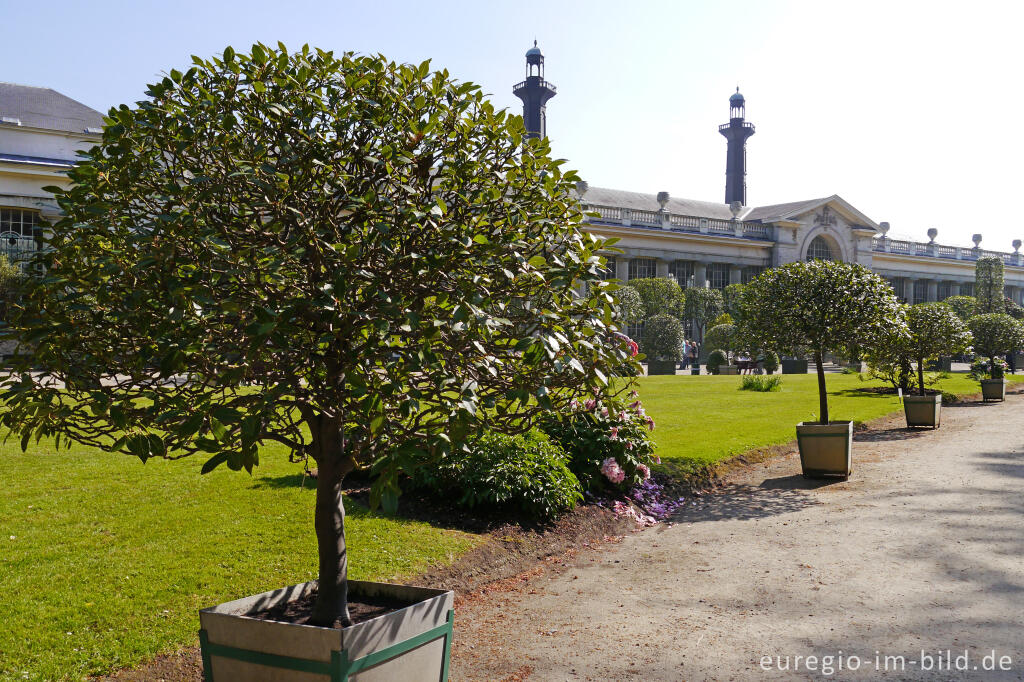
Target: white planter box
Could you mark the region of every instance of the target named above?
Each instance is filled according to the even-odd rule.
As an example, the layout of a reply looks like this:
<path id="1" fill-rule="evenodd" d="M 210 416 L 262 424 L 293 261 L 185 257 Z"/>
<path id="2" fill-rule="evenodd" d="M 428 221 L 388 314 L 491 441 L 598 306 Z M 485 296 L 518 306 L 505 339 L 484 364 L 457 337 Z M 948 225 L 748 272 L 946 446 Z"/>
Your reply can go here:
<path id="1" fill-rule="evenodd" d="M 257 619 L 246 614 L 303 597 L 315 589 L 315 582 L 296 585 L 233 601 L 200 611 L 200 636 L 205 682 L 388 682 L 396 680 L 446 682 L 452 641 L 453 595 L 451 591 L 349 580 L 349 596 L 353 599 L 361 595 L 394 598 L 410 602 L 411 606 L 341 629 Z"/>

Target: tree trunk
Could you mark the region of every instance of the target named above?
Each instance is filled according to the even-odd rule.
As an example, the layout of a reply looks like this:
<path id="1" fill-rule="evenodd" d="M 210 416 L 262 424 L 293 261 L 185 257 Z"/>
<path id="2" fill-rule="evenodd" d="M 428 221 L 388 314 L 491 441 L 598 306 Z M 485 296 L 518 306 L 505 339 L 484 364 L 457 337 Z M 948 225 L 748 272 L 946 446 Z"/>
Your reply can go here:
<path id="1" fill-rule="evenodd" d="M 338 452 L 323 456 L 317 459 L 318 472 L 315 511 L 315 526 L 319 557 L 318 592 L 312 615 L 308 624 L 330 627 L 339 619 L 344 627 L 351 624 L 347 599 L 347 550 L 344 525 L 345 513 L 342 497 L 342 482 L 350 467 Z"/>
<path id="2" fill-rule="evenodd" d="M 924 362 L 924 358 L 919 356 L 918 359 L 918 370 L 919 392 L 919 396 L 925 396 L 924 374 L 924 370 L 923 366 Z"/>
<path id="3" fill-rule="evenodd" d="M 824 368 L 823 367 L 823 353 L 819 350 L 815 350 L 814 357 L 817 367 L 817 373 L 820 408 L 820 423 L 827 425 L 829 422 L 829 418 Z"/>

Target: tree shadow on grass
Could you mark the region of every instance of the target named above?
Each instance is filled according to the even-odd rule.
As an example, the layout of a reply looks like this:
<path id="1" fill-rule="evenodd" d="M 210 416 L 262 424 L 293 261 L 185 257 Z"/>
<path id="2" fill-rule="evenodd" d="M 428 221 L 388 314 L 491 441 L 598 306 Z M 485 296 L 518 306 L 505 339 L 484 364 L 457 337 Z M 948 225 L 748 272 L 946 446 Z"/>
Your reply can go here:
<path id="1" fill-rule="evenodd" d="M 276 489 L 303 488 L 315 493 L 316 485 L 316 479 L 299 472 L 299 473 L 276 476 L 262 476 L 254 480 L 252 487 L 254 489 Z"/>

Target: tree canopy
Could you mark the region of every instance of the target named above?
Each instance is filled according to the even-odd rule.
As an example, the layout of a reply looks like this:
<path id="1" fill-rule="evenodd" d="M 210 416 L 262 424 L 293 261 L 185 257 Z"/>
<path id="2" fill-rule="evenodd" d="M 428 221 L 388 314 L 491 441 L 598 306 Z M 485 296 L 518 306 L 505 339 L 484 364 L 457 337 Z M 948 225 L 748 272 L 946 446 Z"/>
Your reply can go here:
<path id="1" fill-rule="evenodd" d="M 683 328 L 679 320 L 671 315 L 661 314 L 649 318 L 645 323 L 640 348 L 649 360 L 666 361 L 680 361 L 682 357 L 682 345 L 684 338 Z"/>
<path id="2" fill-rule="evenodd" d="M 965 322 L 979 313 L 978 301 L 975 297 L 958 295 L 947 298 L 941 302 L 951 308 L 961 321 Z"/>
<path id="3" fill-rule="evenodd" d="M 716 289 L 701 287 L 691 287 L 686 290 L 684 309 L 684 318 L 693 321 L 697 328 L 697 334 L 702 340 L 704 331 L 709 323 L 724 312 L 722 293 Z"/>
<path id="4" fill-rule="evenodd" d="M 920 395 L 924 395 L 924 366 L 926 361 L 933 360 L 943 355 L 955 355 L 968 351 L 972 341 L 972 336 L 965 323 L 961 321 L 951 309 L 941 303 L 923 303 L 907 307 L 907 320 L 909 332 L 906 343 L 906 348 L 912 358 L 917 361 L 918 373 L 918 386 Z"/>
<path id="5" fill-rule="evenodd" d="M 679 318 L 683 311 L 685 295 L 683 291 L 675 279 L 669 278 L 639 278 L 629 280 L 628 286 L 636 290 L 641 299 L 643 307 L 643 321 L 660 314 L 670 315 Z"/>
<path id="6" fill-rule="evenodd" d="M 70 173 L 71 189 L 50 188 L 65 213 L 38 259 L 46 274 L 13 313 L 9 334 L 27 355 L 5 384 L 3 423 L 23 439 L 52 436 L 146 459 L 203 455 L 205 472 L 221 464 L 251 471 L 265 442 L 283 442 L 297 460 L 314 459 L 319 469 L 315 522 L 320 558 L 320 589 L 313 622 L 346 621 L 346 546 L 340 482 L 355 466 L 373 466 L 373 500 L 394 506 L 400 472 L 422 463 L 459 455 L 466 437 L 487 430 L 524 432 L 537 417 L 606 387 L 610 369 L 631 362 L 624 345 L 612 339 L 614 285 L 602 280 L 600 252 L 611 244 L 578 229 L 584 218 L 572 193 L 576 176 L 549 158 L 545 140 L 526 140 L 521 118 L 494 109 L 477 85 L 453 80 L 447 72 L 367 56 L 254 45 L 249 55 L 226 51 L 151 85 L 143 102 L 110 110 L 102 139 Z"/>

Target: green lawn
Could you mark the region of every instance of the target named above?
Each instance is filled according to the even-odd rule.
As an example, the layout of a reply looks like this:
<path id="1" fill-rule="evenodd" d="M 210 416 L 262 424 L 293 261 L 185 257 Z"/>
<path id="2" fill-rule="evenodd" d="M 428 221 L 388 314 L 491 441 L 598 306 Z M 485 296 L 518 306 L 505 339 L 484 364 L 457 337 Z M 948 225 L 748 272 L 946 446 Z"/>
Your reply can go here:
<path id="1" fill-rule="evenodd" d="M 816 374 L 784 375 L 781 391 L 766 393 L 739 390 L 740 376 L 657 376 L 641 378 L 639 390 L 645 409 L 657 422 L 652 434 L 666 471 L 687 472 L 754 448 L 795 441 L 795 426 L 798 422 L 816 420 L 819 409 Z M 861 381 L 857 374 L 828 374 L 826 379 L 831 419 L 863 422 L 903 409 L 895 396 L 861 393 L 855 389 L 885 385 L 878 381 Z M 938 385 L 942 390 L 964 395 L 980 393 L 980 385 L 963 374 L 955 374 Z M 1024 381 L 1024 375 L 1006 376 L 1013 381 Z"/>
<path id="2" fill-rule="evenodd" d="M 13 438 L 0 449 L 0 604 L 0 680 L 74 680 L 137 663 L 146 658 L 196 642 L 198 609 L 315 577 L 316 551 L 312 525 L 313 491 L 308 480 L 303 490 L 298 487 L 300 467 L 288 463 L 283 449 L 266 448 L 254 477 L 222 468 L 203 477 L 197 472 L 203 460 L 141 463 L 137 459 L 78 448 L 54 454 L 52 447 L 34 446 L 24 455 Z M 476 543 L 477 536 L 374 515 L 349 502 L 348 530 L 351 577 L 384 579 L 415 574 L 435 562 L 449 562 Z"/>

